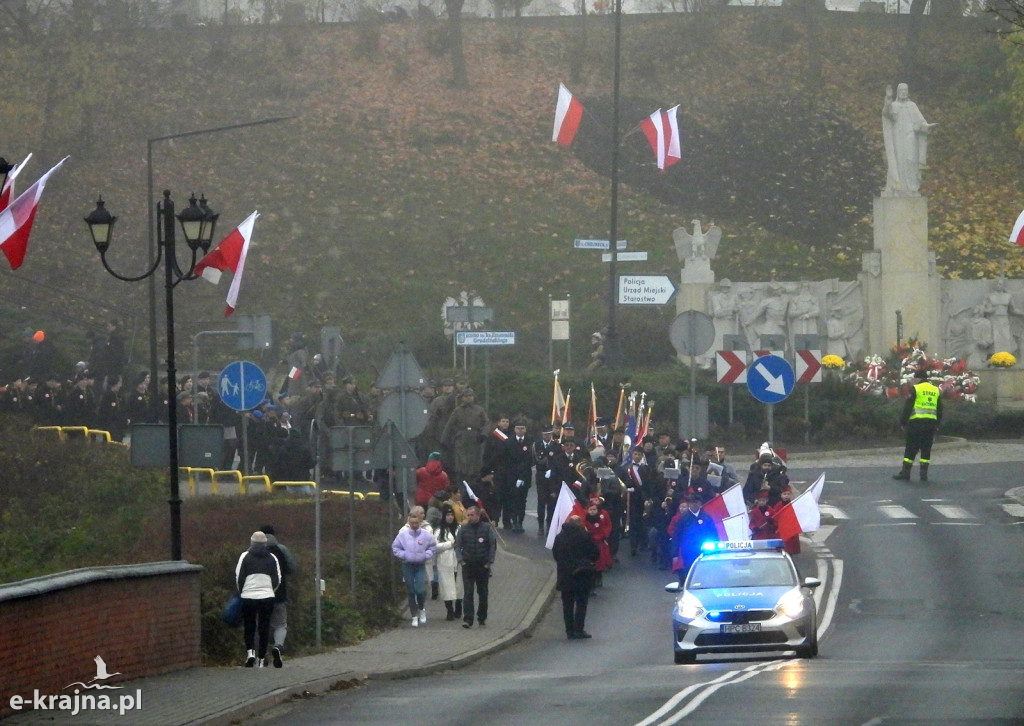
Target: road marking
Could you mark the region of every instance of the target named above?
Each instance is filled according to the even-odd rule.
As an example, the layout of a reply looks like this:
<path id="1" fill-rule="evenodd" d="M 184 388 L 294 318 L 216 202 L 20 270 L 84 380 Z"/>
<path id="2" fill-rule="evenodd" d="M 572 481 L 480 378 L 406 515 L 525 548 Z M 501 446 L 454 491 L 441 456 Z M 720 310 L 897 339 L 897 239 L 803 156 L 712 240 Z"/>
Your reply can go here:
<path id="1" fill-rule="evenodd" d="M 893 519 L 917 519 L 918 516 L 906 508 L 899 505 L 889 504 L 880 505 L 879 509 L 887 516 Z"/>
<path id="2" fill-rule="evenodd" d="M 960 506 L 952 505 L 947 505 L 933 504 L 931 507 L 941 515 L 949 519 L 973 519 L 976 517 Z"/>
<path id="3" fill-rule="evenodd" d="M 837 507 L 830 505 L 821 504 L 819 507 L 822 515 L 827 515 L 831 516 L 835 519 L 849 519 L 849 516 L 844 511 Z"/>
<path id="4" fill-rule="evenodd" d="M 1005 512 L 1011 516 L 1020 518 L 1024 518 L 1024 504 L 1016 503 L 1006 503 L 1000 505 Z"/>

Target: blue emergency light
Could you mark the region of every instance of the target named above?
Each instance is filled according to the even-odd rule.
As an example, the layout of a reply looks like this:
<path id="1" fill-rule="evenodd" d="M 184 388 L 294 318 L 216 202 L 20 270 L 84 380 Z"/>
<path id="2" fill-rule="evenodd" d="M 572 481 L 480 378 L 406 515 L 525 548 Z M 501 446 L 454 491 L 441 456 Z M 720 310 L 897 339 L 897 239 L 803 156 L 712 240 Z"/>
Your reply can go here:
<path id="1" fill-rule="evenodd" d="M 779 550 L 784 547 L 784 543 L 782 539 L 768 539 L 766 540 L 752 540 L 716 542 L 705 542 L 702 546 L 702 551 L 706 553 L 733 551 L 774 550 Z"/>

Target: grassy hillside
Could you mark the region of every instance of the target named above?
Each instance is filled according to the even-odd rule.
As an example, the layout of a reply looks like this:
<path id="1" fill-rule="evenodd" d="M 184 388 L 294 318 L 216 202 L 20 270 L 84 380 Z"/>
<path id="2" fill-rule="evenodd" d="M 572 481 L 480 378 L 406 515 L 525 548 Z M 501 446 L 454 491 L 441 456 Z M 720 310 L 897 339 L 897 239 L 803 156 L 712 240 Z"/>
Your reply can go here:
<path id="1" fill-rule="evenodd" d="M 24 179 L 32 179 L 68 152 L 73 158 L 48 187 L 25 266 L 4 278 L 8 345 L 26 325 L 58 330 L 68 348 L 79 346 L 83 329 L 112 314 L 146 317 L 145 284 L 121 284 L 104 273 L 81 220 L 101 193 L 118 221 L 109 262 L 126 274 L 145 268 L 146 138 L 280 115 L 296 116 L 285 123 L 155 144 L 155 189 L 171 188 L 180 208 L 192 190 L 207 195 L 225 233 L 256 208 L 260 212 L 238 311 L 272 313 L 282 338 L 296 329 L 314 335 L 323 324 L 341 327 L 354 366 L 381 365 L 394 343 L 404 339 L 424 365 L 443 366 L 452 354 L 439 322 L 443 300 L 461 290 L 475 290 L 497 313 L 496 329 L 517 331 L 517 346 L 494 354 L 495 361 L 547 367 L 547 295 L 572 294 L 577 362 L 583 362 L 588 336 L 607 322 L 608 270 L 593 252 L 572 250 L 573 237 L 608 238 L 610 184 L 597 165 L 550 141 L 555 91 L 562 80 L 595 112 L 608 107 L 611 88 L 611 26 L 607 18 L 588 18 L 587 45 L 581 52 L 578 17 L 530 23 L 471 21 L 464 27 L 471 88 L 449 88 L 450 62 L 437 52 L 437 26 L 413 23 L 370 26 L 247 27 L 98 33 L 62 28 L 38 43 L 7 42 L 0 50 L 2 154 L 10 160 L 37 154 Z M 885 183 L 879 116 L 886 83 L 896 83 L 906 47 L 905 18 L 827 13 L 810 34 L 805 19 L 780 9 L 627 19 L 623 34 L 623 92 L 639 115 L 622 118 L 624 132 L 653 109 L 678 104 L 687 121 L 718 134 L 745 104 L 755 111 L 765 98 L 820 103 L 862 136 L 867 153 L 857 172 Z M 1009 86 L 1000 42 L 984 21 L 926 19 L 913 56 L 912 98 L 938 127 L 932 136 L 924 190 L 930 199 L 930 231 L 941 269 L 950 277 L 992 277 L 1005 260 L 1009 276 L 1023 275 L 1019 254 L 1003 242 L 1024 198 L 1017 172 L 1021 158 L 1003 90 Z M 696 217 L 715 220 L 726 233 L 714 270 L 735 280 L 853 278 L 870 243 L 870 191 L 842 201 L 858 221 L 808 243 L 768 230 L 732 205 L 727 210 L 657 193 L 640 183 L 625 183 L 620 194 L 619 231 L 632 248 L 649 251 L 649 262 L 622 264 L 625 272 L 677 274 L 671 232 Z M 671 307 L 622 309 L 619 319 L 633 365 L 670 359 L 667 329 L 676 311 Z M 177 288 L 181 365 L 188 365 L 187 343 L 195 332 L 220 327 L 227 280 L 217 288 L 199 281 Z M 684 161 L 670 171 L 678 183 L 709 178 L 708 168 L 691 166 L 684 137 Z M 633 133 L 624 150 L 642 154 L 644 144 Z M 629 182 L 657 170 L 636 168 Z M 767 135 L 754 143 L 769 148 L 777 141 Z M 374 52 L 365 49 L 381 33 Z"/>

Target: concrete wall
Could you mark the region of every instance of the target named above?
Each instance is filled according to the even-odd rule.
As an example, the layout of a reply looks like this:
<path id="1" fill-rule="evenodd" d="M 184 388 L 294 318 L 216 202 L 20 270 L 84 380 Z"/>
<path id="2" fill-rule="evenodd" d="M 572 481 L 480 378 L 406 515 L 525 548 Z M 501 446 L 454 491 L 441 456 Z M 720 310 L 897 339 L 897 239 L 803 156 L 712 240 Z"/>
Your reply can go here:
<path id="1" fill-rule="evenodd" d="M 79 681 L 87 683 L 97 674 L 96 655 L 102 656 L 109 673 L 121 673 L 105 682 L 113 683 L 201 665 L 200 636 L 200 567 L 183 562 L 163 562 L 146 564 L 81 569 L 0 586 L 0 622 L 4 622 L 4 661 L 0 707 L 0 718 L 10 714 L 10 696 L 17 694 L 32 700 L 34 690 L 42 694 L 60 694 L 65 686 Z"/>

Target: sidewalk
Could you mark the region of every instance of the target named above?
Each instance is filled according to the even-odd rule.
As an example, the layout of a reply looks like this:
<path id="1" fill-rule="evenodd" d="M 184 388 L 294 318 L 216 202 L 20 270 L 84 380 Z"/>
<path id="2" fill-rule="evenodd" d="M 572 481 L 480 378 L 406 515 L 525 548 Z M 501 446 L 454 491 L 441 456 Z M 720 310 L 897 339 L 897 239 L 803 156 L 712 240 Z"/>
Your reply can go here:
<path id="1" fill-rule="evenodd" d="M 407 623 L 361 643 L 322 654 L 286 660 L 284 668 L 245 669 L 241 667 L 198 668 L 121 683 L 126 693 L 142 692 L 142 708 L 125 716 L 102 712 L 83 713 L 73 717 L 55 711 L 23 712 L 4 719 L 4 726 L 59 723 L 108 725 L 159 726 L 194 724 L 226 726 L 294 697 L 342 689 L 362 680 L 404 678 L 460 667 L 527 637 L 539 621 L 554 590 L 554 562 L 535 533 L 507 536 L 496 560 L 490 593 L 491 611 L 486 628 L 462 629 L 460 621 L 446 622 L 443 602 L 427 600 L 428 623 L 414 631 Z M 936 445 L 936 464 L 956 458 L 956 463 L 995 461 L 1024 461 L 1024 442 L 976 443 L 959 440 Z M 902 448 L 800 454 L 790 458 L 790 469 L 860 466 L 898 465 Z M 1016 491 L 1024 500 L 1024 487 Z"/>
<path id="2" fill-rule="evenodd" d="M 406 622 L 393 630 L 360 643 L 317 655 L 287 659 L 283 668 L 246 669 L 241 667 L 197 668 L 120 683 L 125 689 L 110 694 L 141 692 L 142 708 L 120 717 L 116 712 L 95 711 L 71 716 L 58 711 L 26 711 L 3 719 L 4 726 L 63 723 L 104 725 L 163 726 L 192 724 L 227 726 L 291 698 L 337 690 L 366 679 L 386 679 L 412 677 L 459 667 L 527 637 L 539 621 L 555 586 L 554 562 L 535 534 L 523 534 L 530 542 L 512 540 L 508 537 L 496 560 L 490 590 L 490 614 L 485 628 L 462 629 L 460 621 L 446 622 L 443 602 L 427 600 L 428 623 L 414 630 Z M 526 552 L 541 550 L 547 557 L 517 555 L 512 549 Z"/>

